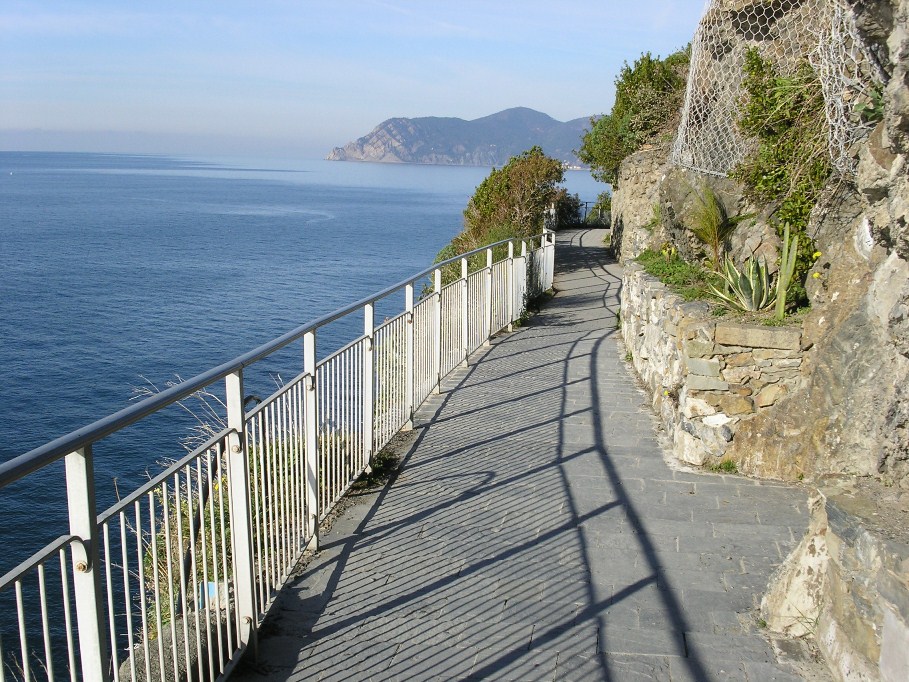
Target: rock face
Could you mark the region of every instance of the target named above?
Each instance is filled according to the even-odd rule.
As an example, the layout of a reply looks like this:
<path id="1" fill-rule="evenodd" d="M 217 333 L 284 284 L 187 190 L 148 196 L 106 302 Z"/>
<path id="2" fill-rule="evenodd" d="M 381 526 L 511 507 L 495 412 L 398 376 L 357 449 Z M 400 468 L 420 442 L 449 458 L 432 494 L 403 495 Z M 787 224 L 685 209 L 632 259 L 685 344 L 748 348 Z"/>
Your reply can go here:
<path id="1" fill-rule="evenodd" d="M 884 116 L 869 138 L 857 146 L 858 170 L 854 184 L 844 183 L 830 190 L 822 208 L 814 212 L 811 228 L 820 256 L 807 283 L 812 306 L 802 328 L 804 353 L 800 385 L 778 396 L 769 409 L 757 411 L 753 419 L 744 420 L 726 454 L 754 475 L 789 478 L 799 475 L 808 478 L 844 473 L 874 477 L 909 490 L 909 224 L 909 57 L 908 0 L 852 1 L 859 26 L 889 79 L 884 91 Z M 623 163 L 613 200 L 613 228 L 620 241 L 620 260 L 634 258 L 641 250 L 671 243 L 683 257 L 703 256 L 703 246 L 691 237 L 692 210 L 697 192 L 707 185 L 717 193 L 731 215 L 749 213 L 753 218 L 743 221 L 725 246 L 738 262 L 750 256 L 763 257 L 774 268 L 780 241 L 768 223 L 772 207 L 749 206 L 734 183 L 726 179 L 704 177 L 667 165 L 665 150 L 654 148 L 633 154 Z"/>
<path id="2" fill-rule="evenodd" d="M 901 682 L 909 679 L 909 560 L 907 529 L 909 507 L 896 495 L 879 499 L 865 482 L 835 481 L 822 487 L 812 500 L 809 532 L 779 571 L 771 588 L 762 600 L 761 614 L 771 631 L 792 636 L 814 635 L 818 645 L 839 680 Z"/>
<path id="3" fill-rule="evenodd" d="M 797 333 L 782 346 L 754 330 L 733 329 L 706 317 L 695 323 L 697 304 L 682 304 L 657 284 L 647 283 L 630 269 L 623 292 L 623 330 L 637 370 L 653 393 L 654 406 L 672 434 L 677 455 L 688 463 L 705 463 L 719 455 L 737 462 L 740 470 L 755 476 L 805 480 L 819 487 L 810 532 L 770 590 L 763 609 L 770 629 L 794 635 L 813 634 L 837 680 L 909 680 L 909 536 L 892 537 L 888 530 L 909 528 L 909 0 L 843 0 L 853 11 L 860 34 L 886 76 L 881 119 L 869 136 L 850 148 L 858 163 L 855 177 L 829 187 L 827 195 L 813 214 L 809 229 L 820 254 L 807 281 L 811 309 Z M 769 208 L 746 206 L 733 184 L 721 179 L 696 178 L 639 153 L 626 160 L 613 201 L 613 213 L 621 219 L 623 260 L 668 240 L 681 255 L 697 255 L 698 245 L 687 232 L 693 183 L 706 182 L 720 195 L 729 212 L 754 212 L 754 220 L 743 222 L 725 246 L 738 261 L 756 253 L 774 262 L 779 241 L 767 226 Z M 759 360 L 774 360 L 767 375 L 782 372 L 779 382 L 768 382 Z M 830 490 L 831 480 L 843 477 L 847 484 Z M 653 203 L 659 204 L 658 220 L 651 222 Z"/>
<path id="4" fill-rule="evenodd" d="M 483 166 L 503 166 L 511 157 L 538 145 L 547 154 L 570 165 L 581 165 L 573 150 L 580 147 L 582 134 L 589 125 L 589 118 L 582 118 L 562 123 L 544 114 L 527 108 L 514 108 L 472 121 L 455 118 L 428 117 L 418 118 L 392 118 L 380 124 L 369 134 L 330 152 L 326 159 L 400 163 Z"/>

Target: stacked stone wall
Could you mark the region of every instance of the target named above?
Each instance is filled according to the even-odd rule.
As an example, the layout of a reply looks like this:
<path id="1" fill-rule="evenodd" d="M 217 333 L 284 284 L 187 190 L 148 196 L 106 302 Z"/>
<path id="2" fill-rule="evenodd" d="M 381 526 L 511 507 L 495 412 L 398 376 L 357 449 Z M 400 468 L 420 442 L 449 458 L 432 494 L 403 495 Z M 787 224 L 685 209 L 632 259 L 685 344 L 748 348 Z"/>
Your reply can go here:
<path id="1" fill-rule="evenodd" d="M 672 442 L 674 455 L 683 462 L 700 465 L 725 458 L 740 424 L 776 404 L 780 399 L 796 390 L 802 380 L 803 353 L 800 328 L 764 326 L 727 321 L 711 316 L 708 306 L 701 302 L 686 302 L 634 263 L 628 263 L 624 269 L 622 307 L 622 334 L 635 369 L 651 393 L 654 408 L 660 416 Z"/>

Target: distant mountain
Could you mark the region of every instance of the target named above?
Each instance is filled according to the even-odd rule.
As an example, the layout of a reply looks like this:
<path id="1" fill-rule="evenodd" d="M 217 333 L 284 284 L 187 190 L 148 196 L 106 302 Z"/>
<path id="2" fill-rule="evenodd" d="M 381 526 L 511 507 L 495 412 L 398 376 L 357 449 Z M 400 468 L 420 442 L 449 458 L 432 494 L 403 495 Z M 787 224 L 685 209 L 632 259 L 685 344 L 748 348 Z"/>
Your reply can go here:
<path id="1" fill-rule="evenodd" d="M 589 126 L 589 118 L 581 118 L 566 122 L 560 122 L 543 113 L 519 106 L 471 121 L 448 117 L 392 118 L 380 124 L 370 133 L 344 146 L 333 149 L 326 159 L 335 160 L 482 166 L 502 166 L 512 157 L 538 144 L 545 153 L 570 165 L 582 165 L 573 150 L 580 148 L 582 132 Z"/>

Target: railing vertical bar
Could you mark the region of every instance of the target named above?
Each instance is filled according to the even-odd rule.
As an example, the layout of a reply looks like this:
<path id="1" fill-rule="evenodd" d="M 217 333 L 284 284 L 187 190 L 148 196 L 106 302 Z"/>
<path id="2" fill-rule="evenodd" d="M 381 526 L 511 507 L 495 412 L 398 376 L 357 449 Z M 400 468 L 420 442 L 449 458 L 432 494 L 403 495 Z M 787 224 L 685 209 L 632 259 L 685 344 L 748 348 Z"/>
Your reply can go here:
<path id="1" fill-rule="evenodd" d="M 139 592 L 143 650 L 145 665 L 145 681 L 151 681 L 147 600 L 145 568 L 142 535 L 141 508 L 141 500 L 137 499 L 134 504 L 135 520 L 134 524 L 136 544 L 137 572 L 137 579 Z M 150 542 L 154 542 L 155 538 L 151 535 Z"/>
<path id="2" fill-rule="evenodd" d="M 217 646 L 217 673 L 222 670 L 224 662 L 227 658 L 224 648 L 224 640 L 221 622 L 221 601 L 223 596 L 221 592 L 221 577 L 219 573 L 219 547 L 215 511 L 216 502 L 215 493 L 220 486 L 218 482 L 219 478 L 213 477 L 213 449 L 215 457 L 214 461 L 220 474 L 220 442 L 215 448 L 207 450 L 206 482 L 211 500 L 208 506 L 209 518 L 208 524 L 211 546 L 212 581 L 214 585 L 214 601 L 213 610 L 215 618 L 215 642 Z"/>
<path id="3" fill-rule="evenodd" d="M 133 625 L 131 591 L 130 590 L 128 548 L 126 525 L 126 510 L 119 512 L 120 529 L 121 559 L 123 563 L 121 569 L 123 576 L 124 602 L 128 645 L 127 656 L 129 661 L 130 675 L 132 682 L 136 682 L 137 677 L 135 663 L 134 648 L 135 642 Z"/>
<path id="4" fill-rule="evenodd" d="M 177 544 L 175 560 L 178 568 L 178 602 L 180 606 L 180 613 L 183 625 L 182 641 L 183 645 L 183 659 L 187 682 L 191 681 L 189 671 L 190 653 L 186 585 L 186 578 L 183 558 L 186 551 L 184 544 L 183 503 L 181 490 L 180 473 L 179 471 L 174 474 L 174 481 L 173 485 L 177 532 L 176 536 Z M 172 622 L 177 617 L 172 613 Z"/>
<path id="5" fill-rule="evenodd" d="M 165 666 L 163 626 L 161 607 L 162 592 L 160 584 L 160 572 L 158 550 L 158 533 L 156 521 L 156 512 L 153 491 L 149 491 L 148 496 L 149 500 L 150 540 L 152 551 L 153 579 L 154 588 L 155 620 L 158 643 L 158 657 L 161 682 L 165 680 L 164 670 Z M 162 500 L 166 499 L 166 488 L 161 492 Z"/>
<path id="6" fill-rule="evenodd" d="M 267 580 L 267 539 L 265 535 L 265 529 L 264 446 L 263 423 L 265 411 L 263 410 L 256 415 L 253 423 L 248 432 L 249 446 L 248 456 L 252 465 L 251 481 L 254 494 L 253 509 L 255 553 L 255 574 L 257 578 L 259 603 L 265 603 L 264 591 Z"/>
<path id="7" fill-rule="evenodd" d="M 269 404 L 262 413 L 262 435 L 259 443 L 263 482 L 263 525 L 265 541 L 266 567 L 266 573 L 261 600 L 262 605 L 267 604 L 270 598 L 276 568 L 275 561 L 274 528 L 274 469 L 272 460 L 273 454 L 273 404 Z"/>
<path id="8" fill-rule="evenodd" d="M 166 569 L 168 604 L 168 616 L 171 633 L 171 652 L 173 671 L 173 679 L 177 680 L 179 673 L 177 640 L 176 629 L 176 616 L 175 612 L 177 604 L 175 599 L 176 595 L 174 587 L 173 572 L 173 540 L 171 532 L 170 494 L 168 490 L 168 484 L 165 480 L 162 484 L 163 514 L 165 529 Z"/>
<path id="9" fill-rule="evenodd" d="M 229 478 L 229 471 L 226 478 L 220 468 L 222 460 L 228 454 L 223 449 L 223 445 L 219 444 L 218 451 L 219 473 L 218 498 L 219 512 L 219 528 L 221 543 L 222 575 L 225 586 L 230 585 L 233 572 L 229 572 L 228 565 L 228 551 L 231 558 L 230 565 L 233 569 L 233 562 L 232 543 L 228 545 L 227 536 L 227 524 L 225 518 L 224 484 L 220 483 L 221 479 Z M 235 618 L 236 612 L 236 602 L 230 598 L 230 593 L 226 592 L 224 596 L 226 606 L 225 610 L 226 624 L 225 628 L 228 652 L 232 653 L 234 649 L 234 628 L 239 626 L 239 618 Z"/>
<path id="10" fill-rule="evenodd" d="M 73 635 L 71 607 L 70 602 L 71 597 L 70 592 L 67 560 L 66 555 L 66 548 L 60 548 L 59 554 L 61 573 L 61 587 L 63 602 L 64 618 L 67 646 L 67 658 L 71 681 L 76 682 L 77 678 L 77 674 L 75 656 L 75 643 Z M 2 647 L 0 647 L 0 682 L 2 682 L 2 662 L 3 658 Z"/>
<path id="11" fill-rule="evenodd" d="M 284 395 L 276 402 L 275 447 L 278 498 L 276 502 L 278 521 L 277 525 L 278 539 L 278 554 L 280 565 L 280 570 L 277 575 L 276 587 L 280 587 L 286 574 L 287 558 L 286 533 L 286 512 L 285 508 L 286 498 L 286 455 L 285 448 L 286 418 Z"/>
<path id="12" fill-rule="evenodd" d="M 38 564 L 39 597 L 41 604 L 41 619 L 45 658 L 45 666 L 50 680 L 54 680 L 54 670 L 49 625 L 49 620 L 47 602 L 47 593 L 44 562 Z M 0 658 L 0 666 L 3 665 L 2 658 Z"/>
<path id="13" fill-rule="evenodd" d="M 269 507 L 271 523 L 270 535 L 272 543 L 272 577 L 269 601 L 273 598 L 274 592 L 279 583 L 282 570 L 281 563 L 281 548 L 280 537 L 281 533 L 280 514 L 280 464 L 279 407 L 276 401 L 269 406 L 269 423 L 270 437 L 268 448 L 270 467 L 270 484 Z"/>
<path id="14" fill-rule="evenodd" d="M 20 647 L 22 659 L 21 663 L 25 682 L 31 681 L 31 672 L 28 647 L 27 632 L 22 585 L 21 579 L 15 581 L 15 589 L 17 608 L 17 612 L 19 631 Z"/>
<path id="15" fill-rule="evenodd" d="M 5 657 L 3 643 L 2 633 L 0 633 L 0 682 L 6 682 L 5 665 L 4 661 Z"/>
<path id="16" fill-rule="evenodd" d="M 306 434 L 305 438 L 307 493 L 306 497 L 308 517 L 307 522 L 307 535 L 311 542 L 314 550 L 318 549 L 318 527 L 319 511 L 318 488 L 318 439 L 317 435 L 318 423 L 318 408 L 315 382 L 316 378 L 316 345 L 317 341 L 315 331 L 309 331 L 304 336 L 304 371 L 309 375 L 309 381 L 306 387 Z"/>
<path id="17" fill-rule="evenodd" d="M 116 629 L 114 601 L 109 534 L 109 524 L 104 522 L 103 527 L 104 558 L 107 595 L 110 643 L 111 647 L 113 676 L 114 682 L 119 682 L 119 664 L 117 652 Z"/>
<path id="18" fill-rule="evenodd" d="M 208 670 L 213 671 L 213 653 L 211 631 L 211 608 L 209 588 L 210 584 L 208 572 L 208 540 L 206 530 L 206 508 L 210 493 L 210 487 L 206 487 L 207 477 L 203 475 L 203 457 L 209 458 L 206 467 L 210 464 L 210 450 L 207 449 L 201 456 L 196 459 L 196 476 L 199 508 L 197 514 L 199 521 L 198 537 L 202 555 L 201 567 L 202 575 L 200 603 L 196 603 L 197 614 L 204 609 L 204 617 L 199 617 L 205 625 L 205 636 L 206 650 L 208 657 Z M 201 655 L 199 659 L 200 671 L 200 678 L 203 674 Z"/>
<path id="19" fill-rule="evenodd" d="M 201 489 L 193 484 L 193 471 L 191 463 L 188 463 L 184 469 L 186 480 L 186 493 L 188 538 L 188 552 L 190 560 L 190 575 L 187 579 L 188 586 L 186 590 L 186 599 L 187 619 L 191 612 L 194 621 L 196 660 L 198 666 L 199 682 L 204 682 L 201 678 L 203 673 L 202 666 L 201 625 L 197 592 L 199 585 L 198 575 L 197 546 L 198 529 L 195 527 L 196 507 L 193 503 L 193 491 L 196 491 L 196 505 L 201 506 Z M 186 659 L 189 668 L 191 659 Z M 184 625 L 188 625 L 185 620 Z"/>

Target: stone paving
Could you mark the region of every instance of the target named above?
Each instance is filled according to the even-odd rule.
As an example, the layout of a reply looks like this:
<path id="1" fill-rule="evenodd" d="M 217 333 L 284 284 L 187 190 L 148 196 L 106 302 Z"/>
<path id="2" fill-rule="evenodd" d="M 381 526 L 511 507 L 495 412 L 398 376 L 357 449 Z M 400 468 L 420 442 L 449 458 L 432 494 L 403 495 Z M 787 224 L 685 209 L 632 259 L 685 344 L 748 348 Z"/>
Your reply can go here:
<path id="1" fill-rule="evenodd" d="M 601 247 L 602 232 L 585 230 L 559 234 L 556 296 L 526 327 L 498 338 L 446 381 L 443 392 L 421 408 L 413 443 L 393 484 L 346 510 L 322 539 L 322 548 L 305 570 L 283 591 L 260 635 L 258 661 L 245 661 L 231 680 L 426 680 L 465 679 L 534 680 L 802 680 L 778 659 L 758 628 L 756 605 L 773 569 L 794 546 L 807 525 L 806 494 L 798 489 L 737 477 L 672 470 L 665 462 L 646 400 L 627 369 L 616 326 L 621 271 Z"/>

